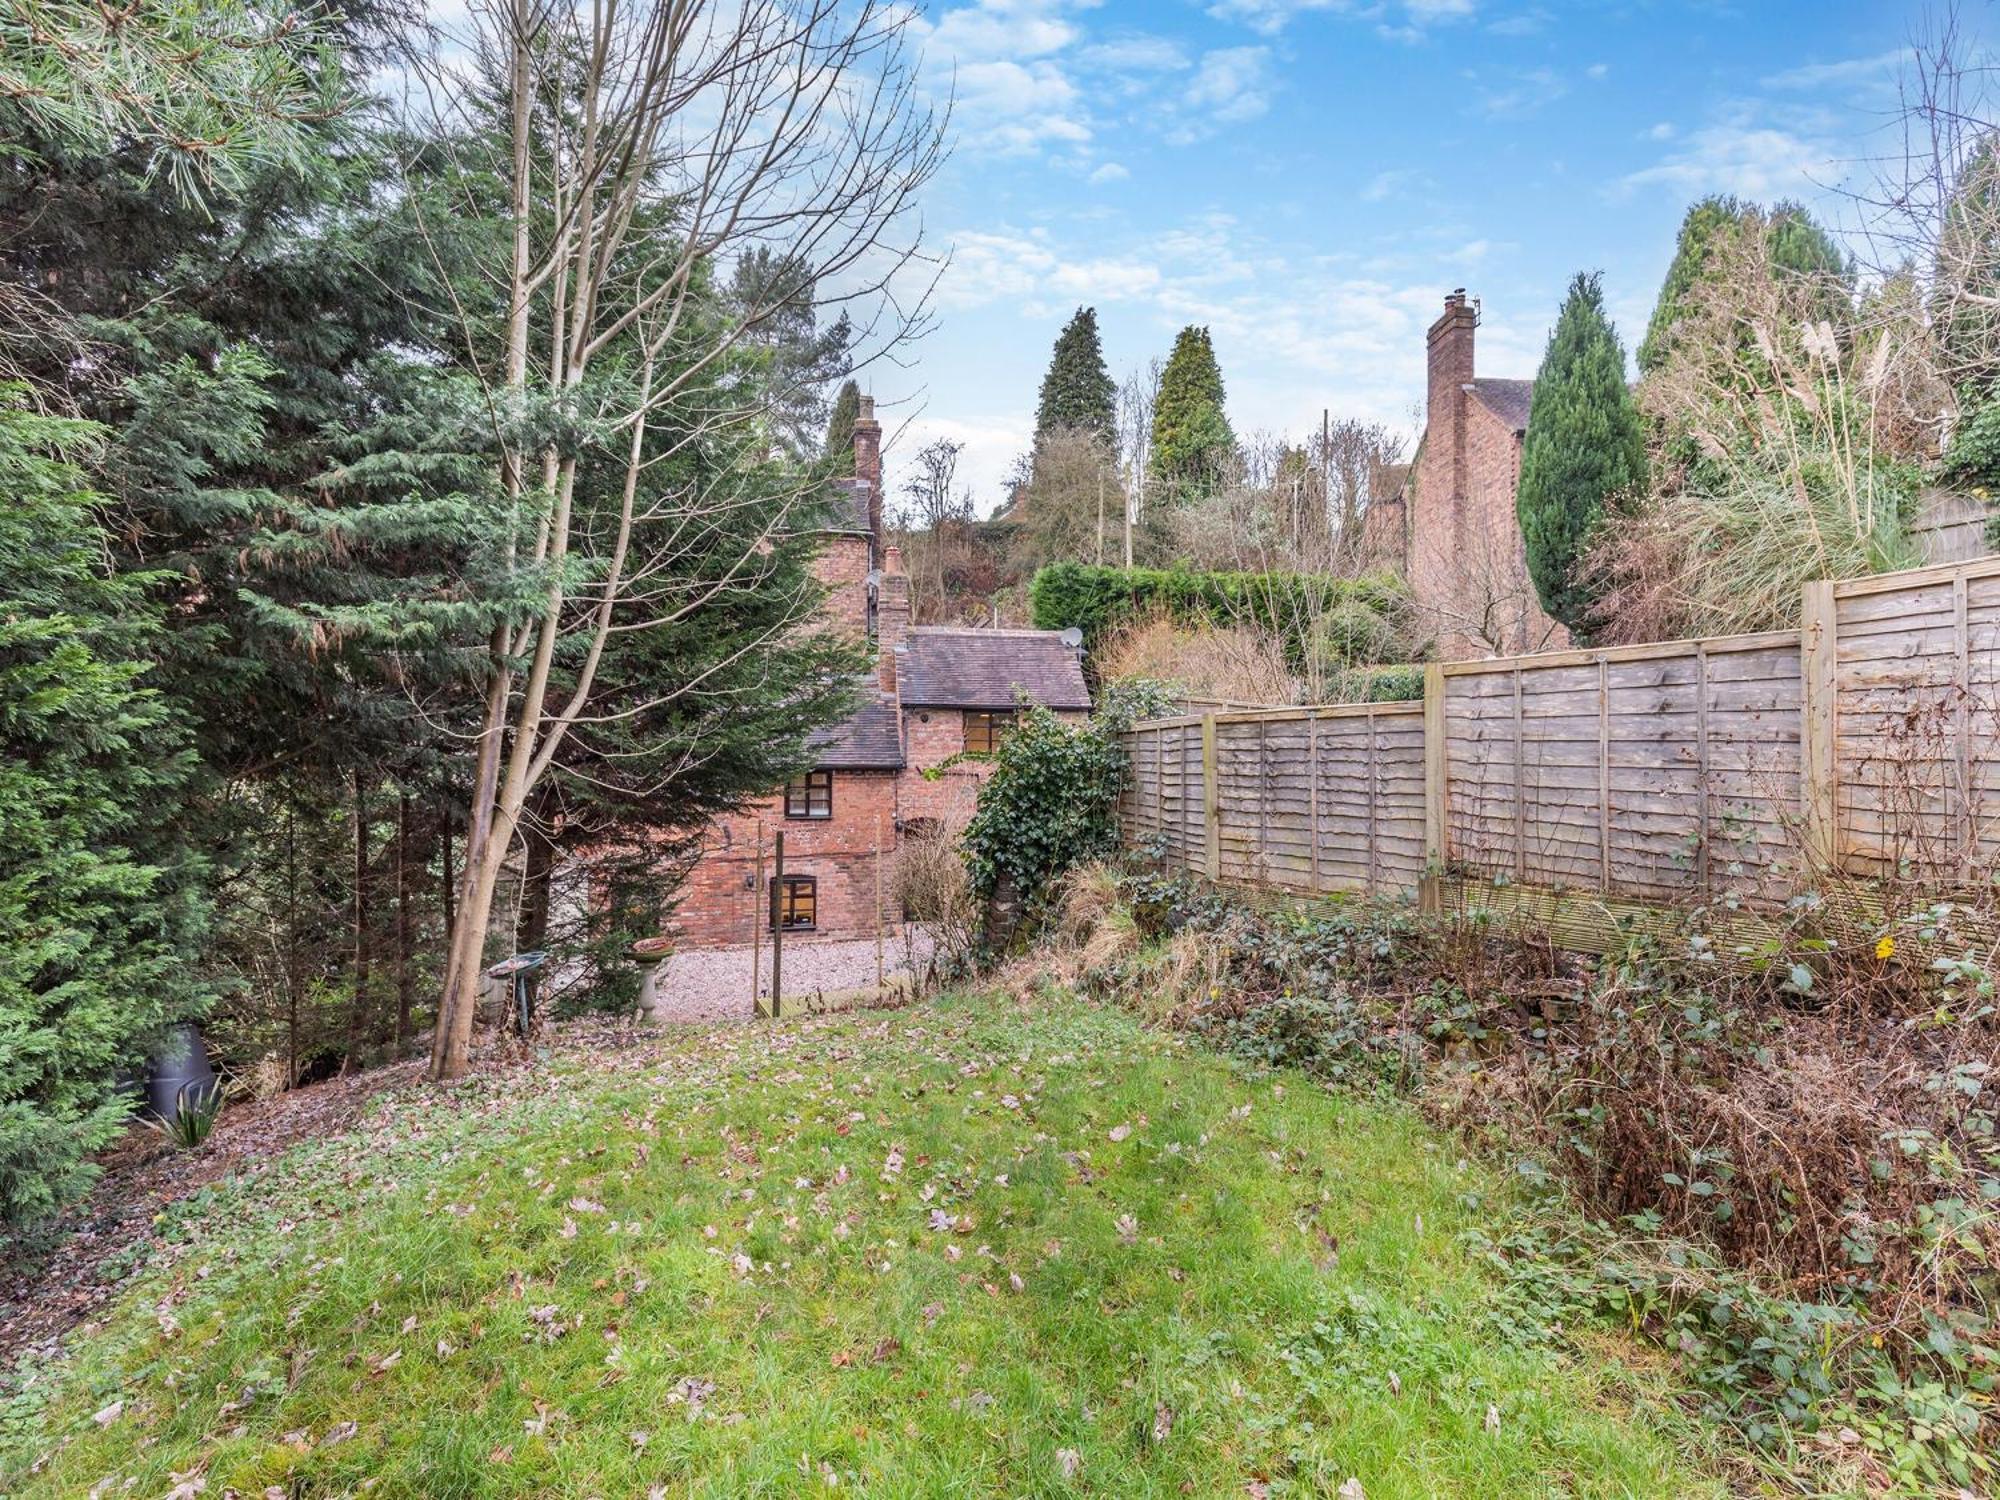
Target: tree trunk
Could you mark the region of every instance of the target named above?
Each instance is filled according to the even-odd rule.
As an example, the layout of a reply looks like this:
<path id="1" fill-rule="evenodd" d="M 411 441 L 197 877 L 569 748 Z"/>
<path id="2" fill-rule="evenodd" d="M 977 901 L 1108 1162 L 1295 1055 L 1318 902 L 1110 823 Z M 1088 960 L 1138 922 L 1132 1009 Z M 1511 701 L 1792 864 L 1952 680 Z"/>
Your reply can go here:
<path id="1" fill-rule="evenodd" d="M 354 828 L 354 859 L 352 901 L 353 985 L 342 1065 L 343 1073 L 355 1065 L 370 1015 L 370 962 L 369 921 L 372 903 L 372 887 L 369 854 L 369 827 L 366 788 L 361 771 L 357 767 L 352 776 Z"/>
<path id="2" fill-rule="evenodd" d="M 545 949 L 549 929 L 551 884 L 555 847 L 542 819 L 538 816 L 523 830 L 526 852 L 521 905 L 516 926 L 516 948 L 520 953 Z M 539 999 L 540 969 L 524 975 L 531 1015 Z"/>
<path id="3" fill-rule="evenodd" d="M 456 880 L 451 817 L 448 803 L 438 807 L 438 816 L 441 845 L 439 892 L 443 920 L 445 945 L 448 951 L 454 936 L 455 921 L 454 897 Z"/>
<path id="4" fill-rule="evenodd" d="M 410 835 L 411 799 L 407 791 L 399 795 L 396 842 L 395 890 L 396 914 L 396 1012 L 393 1039 L 394 1056 L 401 1058 L 408 1040 L 413 1004 L 413 928 L 411 908 L 412 886 L 412 844 Z"/>
<path id="5" fill-rule="evenodd" d="M 287 905 L 285 969 L 287 996 L 287 1050 L 286 1089 L 296 1086 L 299 1076 L 300 1021 L 302 978 L 299 965 L 300 936 L 298 930 L 298 870 L 296 840 L 296 802 L 288 793 L 286 805 Z"/>

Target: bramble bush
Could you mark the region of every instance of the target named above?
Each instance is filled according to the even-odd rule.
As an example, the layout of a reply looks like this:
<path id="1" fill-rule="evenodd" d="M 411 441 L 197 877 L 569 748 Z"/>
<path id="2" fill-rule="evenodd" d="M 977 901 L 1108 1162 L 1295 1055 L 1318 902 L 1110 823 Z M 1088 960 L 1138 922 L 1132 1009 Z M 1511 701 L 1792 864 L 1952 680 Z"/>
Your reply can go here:
<path id="1" fill-rule="evenodd" d="M 1253 1064 L 1298 1066 L 1333 1085 L 1395 1089 L 1572 1205 L 1549 1231 L 1481 1246 L 1508 1277 L 1525 1328 L 1606 1316 L 1676 1352 L 1683 1376 L 1708 1412 L 1784 1464 L 1827 1451 L 1898 1495 L 1990 1489 L 2000 1431 L 1989 1415 L 2000 1370 L 2000 1138 L 1989 1087 L 2000 1053 L 1993 1031 L 1995 987 L 1972 911 L 1949 904 L 1893 908 L 1848 931 L 1829 915 L 1856 903 L 1801 894 L 1759 949 L 1721 956 L 1698 911 L 1679 940 L 1627 931 L 1603 959 L 1559 953 L 1541 932 L 1478 911 L 1440 917 L 1356 900 L 1265 912 L 1196 879 L 1129 868 L 1119 878 L 1138 937 L 1080 982 L 1163 1023 L 1187 1027 Z M 1595 1227 L 1575 1230 L 1577 1206 Z"/>

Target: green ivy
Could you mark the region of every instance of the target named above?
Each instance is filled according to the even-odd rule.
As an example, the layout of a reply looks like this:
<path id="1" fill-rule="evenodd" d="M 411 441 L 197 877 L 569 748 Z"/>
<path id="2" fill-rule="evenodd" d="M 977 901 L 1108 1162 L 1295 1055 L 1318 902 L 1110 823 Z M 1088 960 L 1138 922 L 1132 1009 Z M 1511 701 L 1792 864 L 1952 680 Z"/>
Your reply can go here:
<path id="1" fill-rule="evenodd" d="M 1128 764 L 1117 735 L 1125 714 L 1100 715 L 1085 724 L 1066 724 L 1045 708 L 1029 707 L 996 754 L 993 773 L 980 790 L 977 809 L 963 837 L 967 864 L 975 892 L 986 900 L 1008 880 L 1030 912 L 1044 900 L 1054 882 L 1075 865 L 1113 853 L 1118 843 L 1117 805 Z"/>

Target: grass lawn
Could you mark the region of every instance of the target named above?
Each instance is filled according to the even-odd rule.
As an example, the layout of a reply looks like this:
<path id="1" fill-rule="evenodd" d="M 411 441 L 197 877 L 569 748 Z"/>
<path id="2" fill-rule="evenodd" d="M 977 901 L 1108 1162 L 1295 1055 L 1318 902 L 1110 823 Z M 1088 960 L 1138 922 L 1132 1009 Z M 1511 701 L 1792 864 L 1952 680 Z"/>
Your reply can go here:
<path id="1" fill-rule="evenodd" d="M 750 1496 L 858 1492 L 872 1496 L 1331 1495 L 1355 1477 L 1368 1497 L 1720 1495 L 1687 1453 L 1701 1438 L 1612 1360 L 1556 1354 L 1457 1243 L 1462 1230 L 1518 1211 L 1506 1190 L 1397 1105 L 1331 1096 L 1296 1076 L 1255 1074 L 1084 1002 L 956 998 L 913 1010 L 675 1037 L 609 1058 L 562 1047 L 537 1071 L 495 1075 L 461 1091 L 394 1095 L 355 1135 L 302 1149 L 273 1182 L 212 1192 L 161 1226 L 195 1244 L 12 1401 L 0 1432 L 0 1492 L 17 1496 L 116 1494 L 346 1495 Z"/>

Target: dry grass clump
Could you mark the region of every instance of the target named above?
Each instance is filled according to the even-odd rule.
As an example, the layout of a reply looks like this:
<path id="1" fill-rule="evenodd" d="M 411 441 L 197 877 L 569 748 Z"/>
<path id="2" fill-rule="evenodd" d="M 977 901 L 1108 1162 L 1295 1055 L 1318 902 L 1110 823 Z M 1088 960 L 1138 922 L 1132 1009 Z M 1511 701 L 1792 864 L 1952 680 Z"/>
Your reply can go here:
<path id="1" fill-rule="evenodd" d="M 1776 256 L 1777 220 L 1753 216 L 1740 231 L 1720 237 L 1669 338 L 1664 361 L 1642 381 L 1638 401 L 1654 432 L 1650 490 L 1601 527 L 1585 566 L 1597 582 L 1599 642 L 1641 641 L 1784 628 L 1796 624 L 1801 585 L 1810 580 L 1861 576 L 1913 565 L 1917 556 L 1905 530 L 1921 463 L 1936 457 L 1937 425 L 1920 419 L 1939 396 L 1922 324 L 1892 287 L 1860 302 L 1846 274 L 1788 270 Z"/>
<path id="2" fill-rule="evenodd" d="M 1250 625 L 1198 626 L 1178 624 L 1161 614 L 1127 625 L 1095 652 L 1096 667 L 1104 680 L 1142 678 L 1169 683 L 1178 698 L 1251 704 L 1292 704 L 1301 702 L 1300 685 L 1287 664 L 1283 643 L 1273 633 Z"/>
<path id="3" fill-rule="evenodd" d="M 981 932 L 981 909 L 961 852 L 958 833 L 947 828 L 905 838 L 897 855 L 892 884 L 895 899 L 900 903 L 907 923 L 916 925 L 929 935 L 932 944 L 927 963 L 919 964 L 914 950 L 908 953 L 909 966 L 922 988 L 947 981 L 971 970 L 976 960 Z"/>

